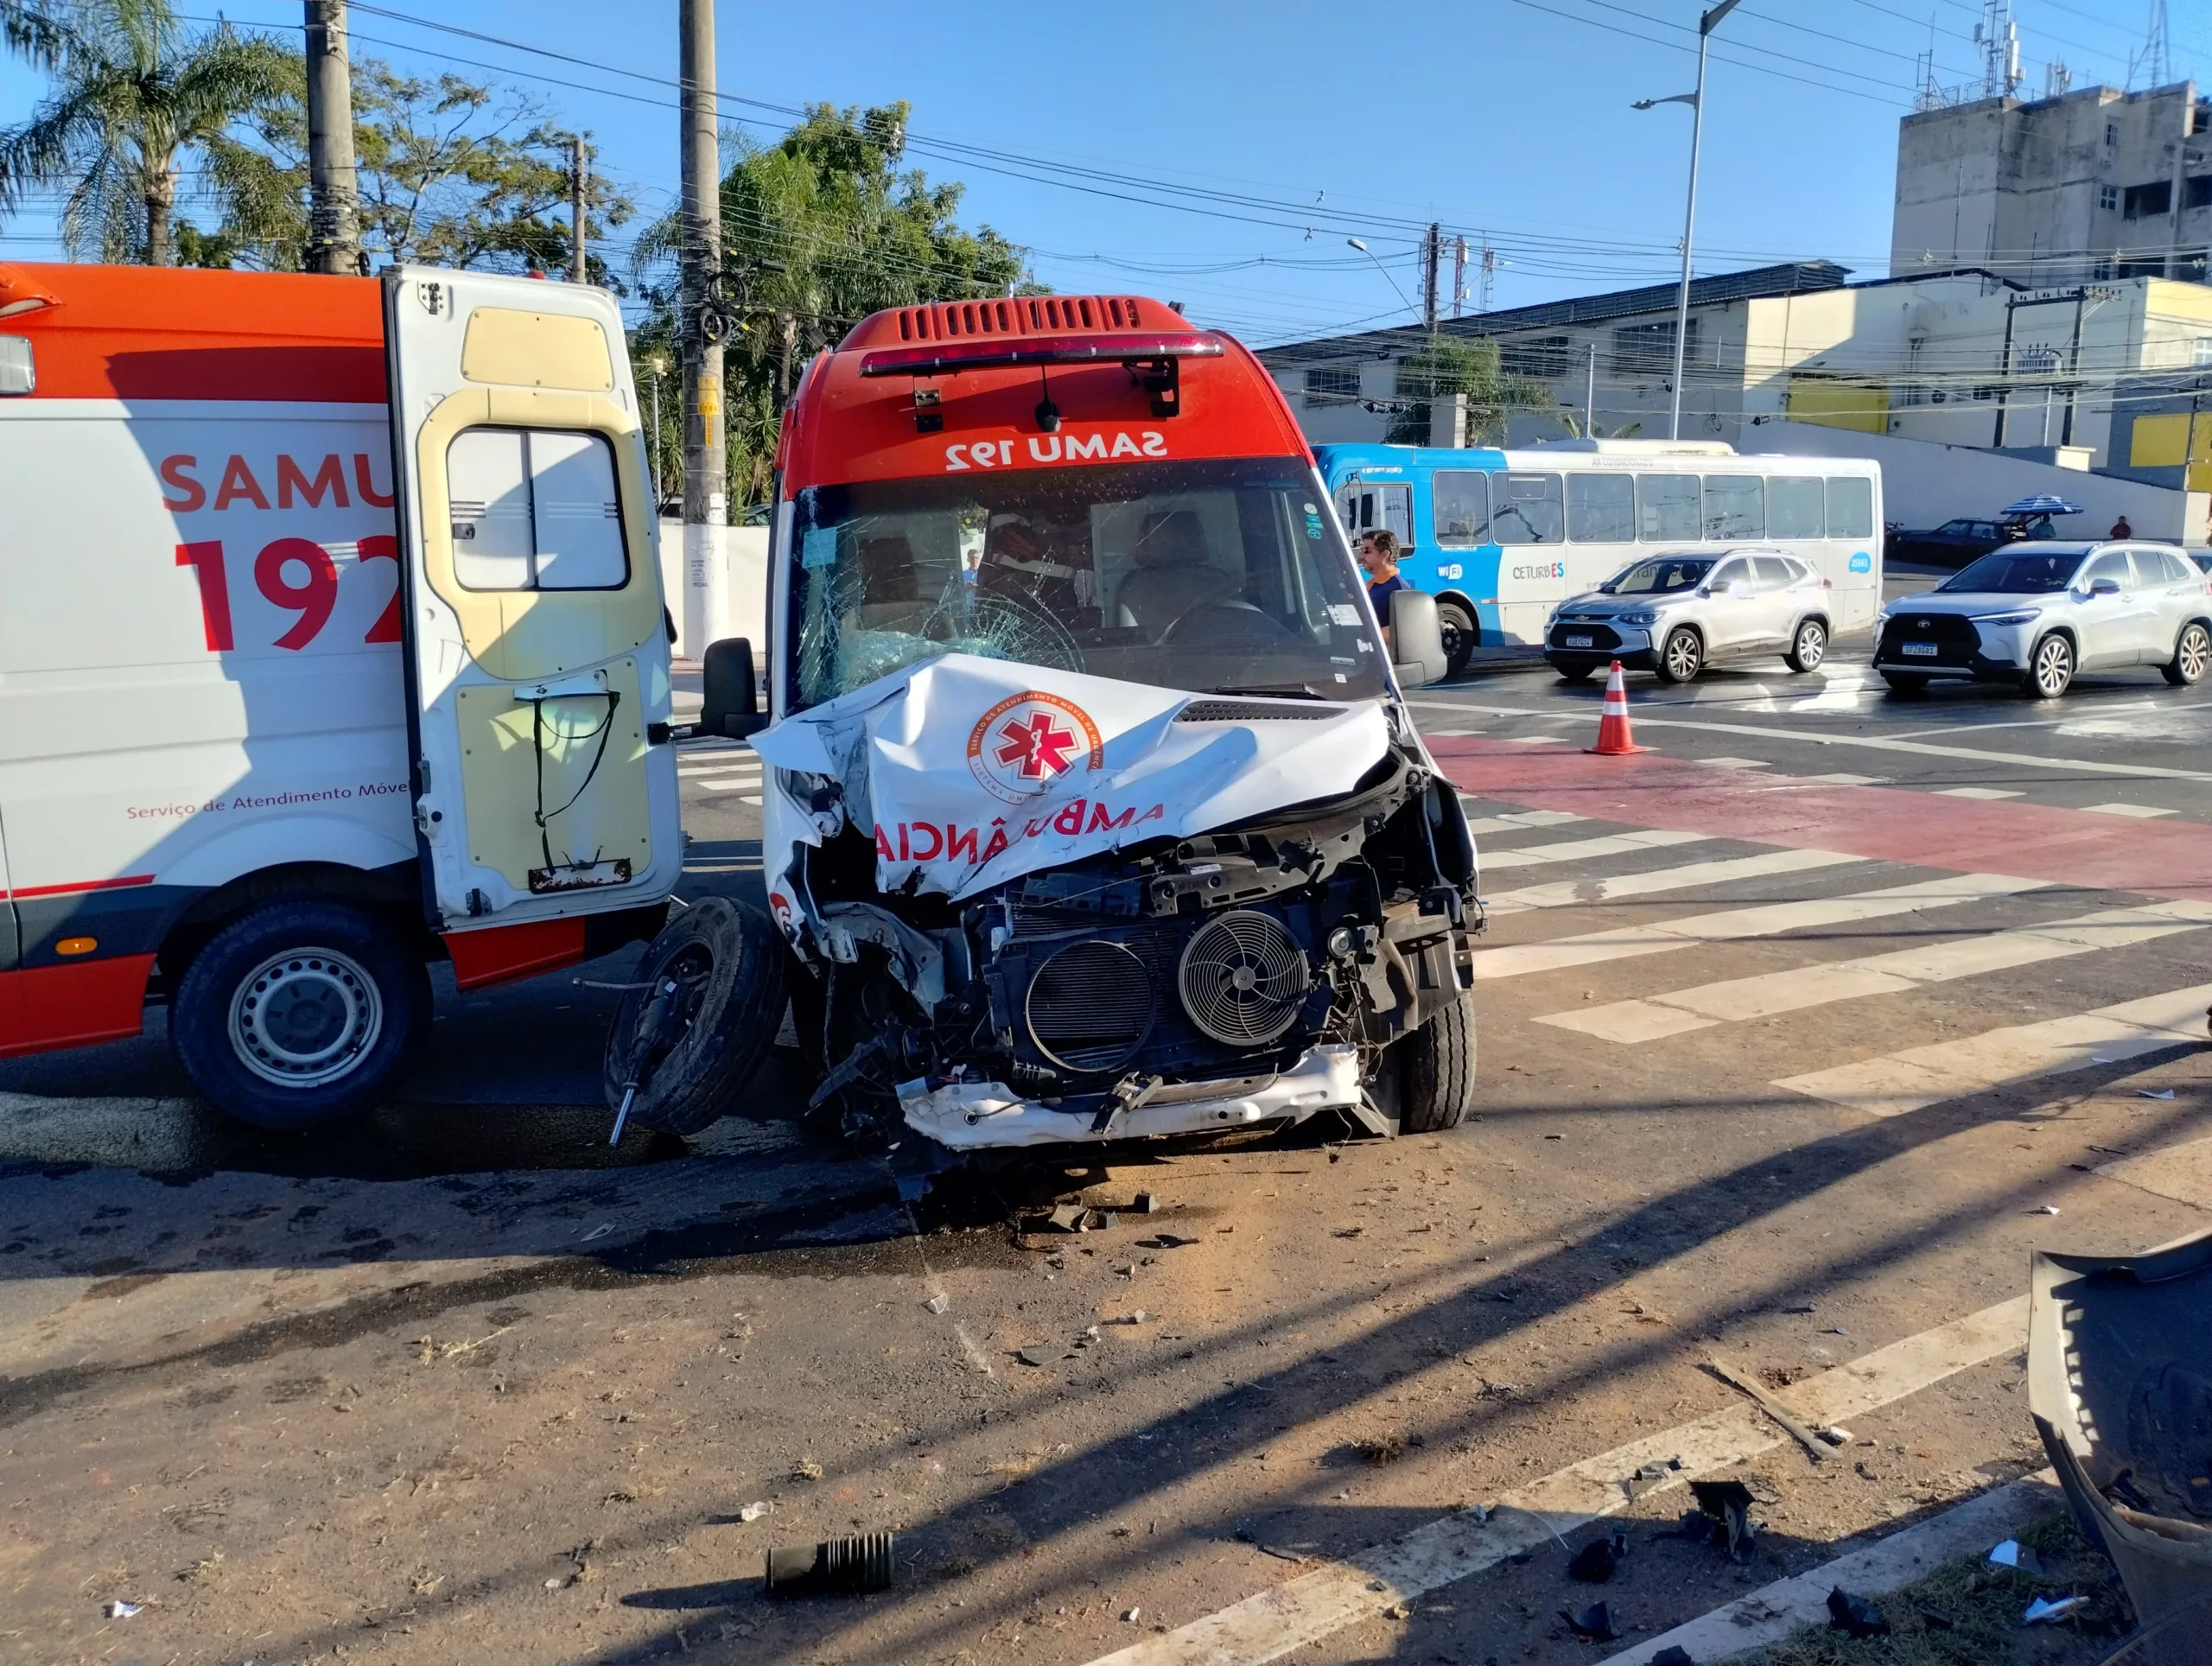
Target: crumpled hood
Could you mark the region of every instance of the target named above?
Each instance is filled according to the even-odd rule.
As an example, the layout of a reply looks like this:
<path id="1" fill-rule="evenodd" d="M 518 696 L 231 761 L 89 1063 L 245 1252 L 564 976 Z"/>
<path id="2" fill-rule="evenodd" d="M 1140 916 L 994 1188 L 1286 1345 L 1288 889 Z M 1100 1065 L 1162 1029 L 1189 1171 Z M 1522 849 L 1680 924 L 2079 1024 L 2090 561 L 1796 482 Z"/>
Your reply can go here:
<path id="1" fill-rule="evenodd" d="M 1196 694 L 956 653 L 913 666 L 780 722 L 753 738 L 753 747 L 772 766 L 835 778 L 843 789 L 845 815 L 875 839 L 878 887 L 887 893 L 906 887 L 963 899 L 1018 875 L 1154 838 L 1189 836 L 1287 806 L 1349 793 L 1388 748 L 1388 723 L 1380 702 L 1337 703 Z M 836 832 L 836 814 L 813 817 L 810 843 Z"/>

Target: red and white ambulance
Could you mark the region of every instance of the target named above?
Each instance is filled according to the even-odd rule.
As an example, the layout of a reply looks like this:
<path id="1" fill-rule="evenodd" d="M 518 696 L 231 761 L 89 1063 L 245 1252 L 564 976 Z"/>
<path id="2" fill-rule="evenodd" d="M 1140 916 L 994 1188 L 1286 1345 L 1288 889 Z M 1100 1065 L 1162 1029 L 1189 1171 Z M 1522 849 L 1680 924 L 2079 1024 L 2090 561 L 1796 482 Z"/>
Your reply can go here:
<path id="1" fill-rule="evenodd" d="M 374 280 L 203 271 L 0 264 L 0 1058 L 137 1034 L 148 1002 L 167 1002 L 171 1043 L 194 1083 L 221 1108 L 264 1127 L 302 1128 L 362 1110 L 388 1089 L 429 1022 L 429 960 L 447 958 L 466 989 L 563 966 L 658 930 L 682 863 L 667 643 L 639 408 L 613 298 L 589 287 L 409 269 Z"/>

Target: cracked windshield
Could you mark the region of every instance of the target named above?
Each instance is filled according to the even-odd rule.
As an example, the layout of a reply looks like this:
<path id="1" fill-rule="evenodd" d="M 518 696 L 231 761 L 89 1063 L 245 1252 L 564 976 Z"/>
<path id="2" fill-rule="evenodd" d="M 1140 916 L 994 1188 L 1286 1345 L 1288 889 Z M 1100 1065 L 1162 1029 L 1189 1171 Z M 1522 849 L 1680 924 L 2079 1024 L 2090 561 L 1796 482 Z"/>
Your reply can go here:
<path id="1" fill-rule="evenodd" d="M 796 704 L 815 705 L 909 665 L 955 651 L 1168 688 L 1330 698 L 1373 696 L 1382 692 L 1382 658 L 1349 561 L 1320 493 L 1293 461 L 1160 463 L 1127 468 L 1033 471 L 976 480 L 916 480 L 809 489 L 798 495 L 791 604 L 798 646 Z"/>

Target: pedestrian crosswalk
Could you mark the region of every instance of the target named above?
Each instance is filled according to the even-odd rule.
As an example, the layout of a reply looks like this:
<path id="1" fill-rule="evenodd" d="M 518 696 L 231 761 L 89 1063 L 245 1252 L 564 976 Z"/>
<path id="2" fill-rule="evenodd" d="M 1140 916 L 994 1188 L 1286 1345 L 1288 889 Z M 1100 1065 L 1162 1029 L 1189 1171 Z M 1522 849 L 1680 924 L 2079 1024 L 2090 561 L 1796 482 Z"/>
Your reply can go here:
<path id="1" fill-rule="evenodd" d="M 1565 871 L 1541 882 L 1486 891 L 1484 907 L 1493 925 L 1471 964 L 1491 1025 L 1524 1023 L 1624 1048 L 1697 1045 L 1697 1033 L 1783 1021 L 1745 1039 L 1751 1086 L 1887 1117 L 2020 1082 L 2126 1061 L 2206 1041 L 2212 989 L 2186 975 L 2201 965 L 2212 899 L 2133 895 L 1992 871 L 1942 871 L 1819 849 L 1754 844 L 1724 834 L 1641 829 L 1578 817 L 1573 839 L 1551 836 L 1567 811 L 1529 811 L 1470 799 L 1484 876 L 1539 866 Z M 2084 967 L 2070 982 L 2098 995 L 2068 1011 L 2058 962 Z M 1705 975 L 1652 977 L 1649 961 L 1662 954 Z M 1782 1068 L 1759 1067 L 1759 1048 L 1770 1046 Z M 1955 985 L 1937 1023 L 1928 1003 Z M 1793 1018 L 1834 1011 L 1813 1031 Z M 1546 975 L 1574 971 L 1574 986 Z"/>
<path id="2" fill-rule="evenodd" d="M 677 747 L 679 780 L 687 792 L 698 794 L 734 795 L 734 802 L 754 807 L 761 805 L 762 764 L 758 754 L 743 742 L 710 738 L 681 742 Z"/>

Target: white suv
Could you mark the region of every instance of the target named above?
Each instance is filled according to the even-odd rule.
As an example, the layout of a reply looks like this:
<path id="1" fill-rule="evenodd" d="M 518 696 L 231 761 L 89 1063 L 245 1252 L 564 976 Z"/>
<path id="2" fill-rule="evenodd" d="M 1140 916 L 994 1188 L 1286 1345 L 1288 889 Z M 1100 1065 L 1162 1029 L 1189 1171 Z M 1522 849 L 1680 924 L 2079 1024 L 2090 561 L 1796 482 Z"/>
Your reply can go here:
<path id="1" fill-rule="evenodd" d="M 1665 683 L 1693 680 L 1707 664 L 1728 658 L 1782 656 L 1795 672 L 1813 671 L 1825 658 L 1830 630 L 1828 583 L 1799 558 L 1778 550 L 1737 549 L 1724 552 L 1675 551 L 1639 560 L 1592 592 L 1562 601 L 1546 622 L 1545 658 L 1566 679 L 1580 680 L 1618 658 L 1624 667 L 1651 670 Z"/>
<path id="2" fill-rule="evenodd" d="M 2017 682 L 2029 697 L 2054 698 L 2064 694 L 2077 671 L 2156 665 L 2175 686 L 2194 684 L 2212 667 L 2212 579 L 2173 546 L 2035 541 L 2008 545 L 1975 560 L 1931 592 L 1897 598 L 1878 614 L 1874 665 L 1896 693 L 1917 694 L 1932 677 Z"/>

